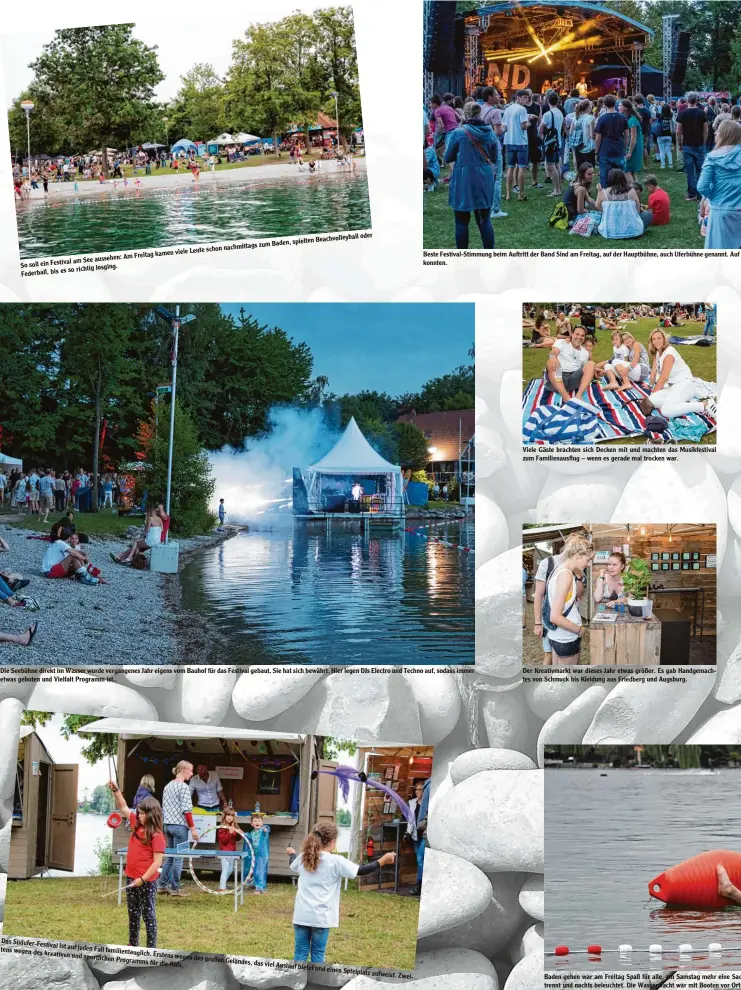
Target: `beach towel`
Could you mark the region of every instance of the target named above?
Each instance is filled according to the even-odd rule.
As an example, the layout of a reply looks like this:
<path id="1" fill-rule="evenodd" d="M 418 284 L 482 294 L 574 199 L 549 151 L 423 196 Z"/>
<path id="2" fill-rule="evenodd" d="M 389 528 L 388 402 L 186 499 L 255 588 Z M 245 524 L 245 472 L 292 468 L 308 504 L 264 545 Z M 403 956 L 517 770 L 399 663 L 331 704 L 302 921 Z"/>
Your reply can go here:
<path id="1" fill-rule="evenodd" d="M 558 405 L 541 405 L 533 409 L 523 426 L 524 443 L 573 444 L 594 444 L 600 439 L 605 439 L 602 420 L 595 409 L 576 399 L 572 398 L 569 402 Z"/>
<path id="2" fill-rule="evenodd" d="M 537 409 L 564 406 L 561 397 L 557 394 L 546 390 L 543 379 L 539 378 L 529 381 L 523 396 L 523 441 L 525 445 L 560 443 L 584 444 L 646 436 L 654 442 L 688 439 L 688 430 L 695 432 L 697 439 L 716 430 L 716 424 L 712 417 L 706 414 L 693 413 L 670 421 L 668 430 L 662 433 L 650 431 L 646 433 L 646 417 L 639 406 L 640 400 L 650 393 L 647 385 L 635 385 L 626 392 L 606 391 L 601 384 L 593 382 L 587 389 L 580 405 L 593 407 L 599 423 L 599 437 L 595 427 L 582 431 L 585 437 L 593 434 L 595 439 L 569 440 L 548 440 L 540 426 L 542 414 L 538 413 L 533 423 L 528 426 Z M 696 395 L 701 398 L 716 394 L 716 385 L 696 378 Z M 572 435 L 576 436 L 577 431 L 572 429 Z"/>
<path id="3" fill-rule="evenodd" d="M 711 346 L 715 344 L 715 339 L 704 335 L 695 335 L 683 337 L 674 335 L 669 337 L 669 342 L 674 345 L 682 345 Z"/>

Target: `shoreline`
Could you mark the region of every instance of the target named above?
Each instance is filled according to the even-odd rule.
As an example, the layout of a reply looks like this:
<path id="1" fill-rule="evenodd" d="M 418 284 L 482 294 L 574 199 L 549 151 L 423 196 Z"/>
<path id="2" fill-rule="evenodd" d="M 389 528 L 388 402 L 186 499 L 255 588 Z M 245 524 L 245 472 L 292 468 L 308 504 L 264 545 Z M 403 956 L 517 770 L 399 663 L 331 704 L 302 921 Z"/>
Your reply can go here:
<path id="1" fill-rule="evenodd" d="M 128 188 L 123 187 L 123 180 L 107 180 L 105 184 L 90 180 L 78 183 L 78 192 L 74 191 L 73 182 L 49 184 L 49 196 L 44 196 L 43 189 L 32 190 L 28 199 L 21 201 L 15 200 L 16 209 L 27 209 L 83 200 L 119 200 L 140 197 L 149 193 L 182 193 L 189 189 L 195 192 L 216 191 L 241 184 L 260 186 L 285 183 L 295 176 L 299 181 L 311 178 L 332 178 L 336 176 L 367 174 L 366 158 L 354 159 L 357 166 L 355 171 L 337 167 L 337 162 L 323 162 L 319 171 L 311 172 L 307 168 L 299 170 L 298 166 L 287 163 L 229 169 L 218 172 L 202 171 L 199 183 L 194 182 L 191 173 L 177 173 L 146 176 L 141 178 L 141 187 L 135 187 L 133 179 L 128 180 Z"/>
<path id="2" fill-rule="evenodd" d="M 113 537 L 92 536 L 86 549 L 92 562 L 100 568 L 107 583 L 96 586 L 84 586 L 73 580 L 54 580 L 46 578 L 40 572 L 41 559 L 48 543 L 35 539 L 49 530 L 31 531 L 13 527 L 0 520 L 0 533 L 12 549 L 10 553 L 0 553 L 0 569 L 21 572 L 31 583 L 18 594 L 38 599 L 40 610 L 36 612 L 0 605 L 0 627 L 4 632 L 21 633 L 34 621 L 40 626 L 30 648 L 0 642 L 0 667 L 68 667 L 100 665 L 101 669 L 143 665 L 167 667 L 180 664 L 182 653 L 198 647 L 196 639 L 182 630 L 199 625 L 198 617 L 183 611 L 179 603 L 179 573 L 170 575 L 115 565 L 108 554 L 125 549 L 131 541 Z M 238 534 L 240 528 L 228 527 L 226 531 L 180 540 L 180 569 L 205 549 L 217 546 Z M 190 662 L 194 665 L 207 661 L 199 655 Z M 84 515 L 80 525 L 84 533 Z"/>

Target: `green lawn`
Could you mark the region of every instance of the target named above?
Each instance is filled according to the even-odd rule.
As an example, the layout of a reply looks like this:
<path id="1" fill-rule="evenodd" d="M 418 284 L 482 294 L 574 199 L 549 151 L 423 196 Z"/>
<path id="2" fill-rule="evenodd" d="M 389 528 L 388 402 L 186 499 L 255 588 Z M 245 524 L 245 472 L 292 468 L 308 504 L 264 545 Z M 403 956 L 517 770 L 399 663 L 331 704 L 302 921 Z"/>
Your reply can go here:
<path id="1" fill-rule="evenodd" d="M 124 537 L 126 529 L 130 526 L 141 526 L 144 522 L 144 516 L 132 517 L 118 517 L 117 513 L 112 513 L 110 509 L 95 513 L 75 513 L 75 522 L 79 531 L 94 536 L 105 536 Z M 43 514 L 39 516 L 33 515 L 24 516 L 21 520 L 9 522 L 12 527 L 38 532 L 48 532 L 54 522 L 64 514 L 55 510 L 49 513 L 49 520 L 47 524 L 42 524 Z M 0 509 L 0 522 L 4 521 L 5 516 L 12 515 L 7 505 Z"/>
<path id="2" fill-rule="evenodd" d="M 183 886 L 192 896 L 178 900 L 162 894 L 157 900 L 158 948 L 280 959 L 293 959 L 292 915 L 296 889 L 288 883 L 271 883 L 263 895 L 245 894 L 245 903 L 235 914 L 232 896 L 213 896 L 200 891 L 191 883 Z M 63 941 L 126 945 L 128 941 L 127 911 L 124 903 L 119 908 L 116 895 L 102 896 L 117 888 L 117 876 L 83 878 L 39 879 L 10 882 L 6 901 L 3 934 L 9 936 L 40 937 Z M 408 971 L 414 968 L 419 902 L 417 898 L 357 890 L 355 881 L 341 894 L 340 927 L 331 931 L 327 949 L 327 962 L 364 967 L 381 967 Z M 218 877 L 212 882 L 204 877 L 206 884 L 216 889 Z M 142 924 L 142 945 L 145 936 Z"/>
<path id="3" fill-rule="evenodd" d="M 547 223 L 556 200 L 547 197 L 552 189 L 551 184 L 545 184 L 543 189 L 530 189 L 532 179 L 529 170 L 526 181 L 527 202 L 516 202 L 514 197 L 508 205 L 502 199 L 502 209 L 510 214 L 507 218 L 494 220 L 496 249 L 618 250 L 623 246 L 627 249 L 656 250 L 679 248 L 703 250 L 704 240 L 700 237 L 697 216 L 698 203 L 685 202 L 686 182 L 684 173 L 670 169 L 660 170 L 658 162 L 652 163 L 650 170 L 656 174 L 662 187 L 670 194 L 672 219 L 668 225 L 649 229 L 642 237 L 621 241 L 607 240 L 595 233 L 589 238 L 573 236 L 564 231 L 552 229 Z M 449 207 L 447 186 L 441 184 L 435 193 L 423 193 L 424 229 L 424 249 L 455 249 L 453 214 Z M 470 249 L 481 249 L 481 243 L 475 223 L 471 220 Z M 598 176 L 597 172 L 591 188 L 596 199 Z M 647 191 L 644 186 L 641 203 L 647 203 Z M 545 181 L 542 166 L 539 172 L 539 182 Z"/>
<path id="4" fill-rule="evenodd" d="M 243 161 L 230 163 L 225 161 L 215 167 L 216 172 L 241 168 L 247 168 L 259 166 L 281 164 L 288 164 L 290 160 L 287 152 L 282 152 L 280 159 L 273 154 L 263 155 L 253 155 Z M 168 167 L 156 169 L 153 165 L 151 176 L 160 176 L 168 174 L 176 174 L 174 170 Z M 134 178 L 134 167 L 130 165 L 123 165 L 122 170 L 123 174 L 129 178 Z M 317 160 L 321 159 L 321 150 L 307 155 L 303 155 L 303 159 L 306 163 L 311 159 Z M 211 173 L 210 167 L 203 160 L 199 159 L 201 174 Z M 85 179 L 76 174 L 77 182 L 98 182 L 98 179 Z M 136 174 L 144 181 L 149 177 L 140 169 Z M 181 165 L 179 174 L 187 174 L 187 169 Z M 49 186 L 65 185 L 65 183 L 53 183 Z"/>
<path id="5" fill-rule="evenodd" d="M 681 354 L 696 376 L 708 381 L 717 381 L 717 345 L 708 347 L 685 346 L 681 348 Z M 550 352 L 549 348 L 523 348 L 523 393 L 529 381 L 542 376 Z M 625 329 L 634 334 L 637 340 L 647 346 L 650 333 L 657 325 L 657 319 L 652 317 L 638 320 L 627 324 Z M 593 359 L 598 362 L 612 358 L 612 345 L 610 331 L 598 331 L 596 335 L 597 342 L 593 350 Z M 704 333 L 704 324 L 689 322 L 680 328 L 672 328 L 669 333 L 679 336 L 690 336 Z M 644 438 L 632 438 L 628 440 L 604 441 L 609 444 L 640 443 L 644 442 Z M 716 444 L 716 433 L 711 433 L 702 438 L 701 444 Z M 531 330 L 528 328 L 523 331 L 523 337 L 530 338 Z"/>

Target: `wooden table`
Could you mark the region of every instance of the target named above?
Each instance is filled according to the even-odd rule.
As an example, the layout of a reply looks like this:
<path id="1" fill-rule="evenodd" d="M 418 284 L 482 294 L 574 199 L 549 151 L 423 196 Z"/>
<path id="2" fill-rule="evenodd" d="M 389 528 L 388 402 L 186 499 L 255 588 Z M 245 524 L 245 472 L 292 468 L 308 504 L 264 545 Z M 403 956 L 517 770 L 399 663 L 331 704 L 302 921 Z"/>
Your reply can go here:
<path id="1" fill-rule="evenodd" d="M 648 619 L 631 616 L 627 611 L 623 614 L 619 613 L 615 622 L 602 622 L 592 620 L 589 625 L 590 635 L 590 665 L 603 666 L 658 666 L 660 662 L 661 640 L 661 622 L 654 616 Z"/>

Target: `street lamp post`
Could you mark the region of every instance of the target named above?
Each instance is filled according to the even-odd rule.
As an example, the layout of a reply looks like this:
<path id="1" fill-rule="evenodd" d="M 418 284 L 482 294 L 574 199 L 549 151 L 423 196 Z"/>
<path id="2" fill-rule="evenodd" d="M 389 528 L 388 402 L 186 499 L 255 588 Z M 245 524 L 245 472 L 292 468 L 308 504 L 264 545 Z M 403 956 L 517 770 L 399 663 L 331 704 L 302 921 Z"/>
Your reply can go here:
<path id="1" fill-rule="evenodd" d="M 169 139 L 168 135 L 169 133 L 168 128 L 168 124 L 169 118 L 166 116 L 163 118 L 166 130 L 166 140 L 165 144 L 166 146 L 166 150 L 169 151 Z"/>
<path id="2" fill-rule="evenodd" d="M 30 114 L 34 107 L 34 103 L 30 100 L 24 100 L 20 104 L 26 115 L 27 123 L 27 149 L 28 171 L 29 181 L 31 176 L 31 164 L 30 141 Z"/>
<path id="3" fill-rule="evenodd" d="M 170 513 L 173 453 L 174 443 L 175 411 L 177 368 L 177 364 L 180 326 L 197 318 L 192 314 L 180 318 L 180 305 L 176 303 L 175 314 L 170 313 L 165 307 L 157 307 L 156 312 L 170 325 L 173 336 L 172 361 L 170 428 L 168 455 L 166 499 L 165 511 L 169 517 Z M 169 539 L 169 527 L 166 537 L 166 543 Z"/>
<path id="4" fill-rule="evenodd" d="M 340 139 L 340 124 L 339 120 L 338 99 L 338 93 L 335 89 L 331 94 L 334 98 L 335 104 L 335 114 L 337 134 L 338 149 L 339 151 Z"/>

